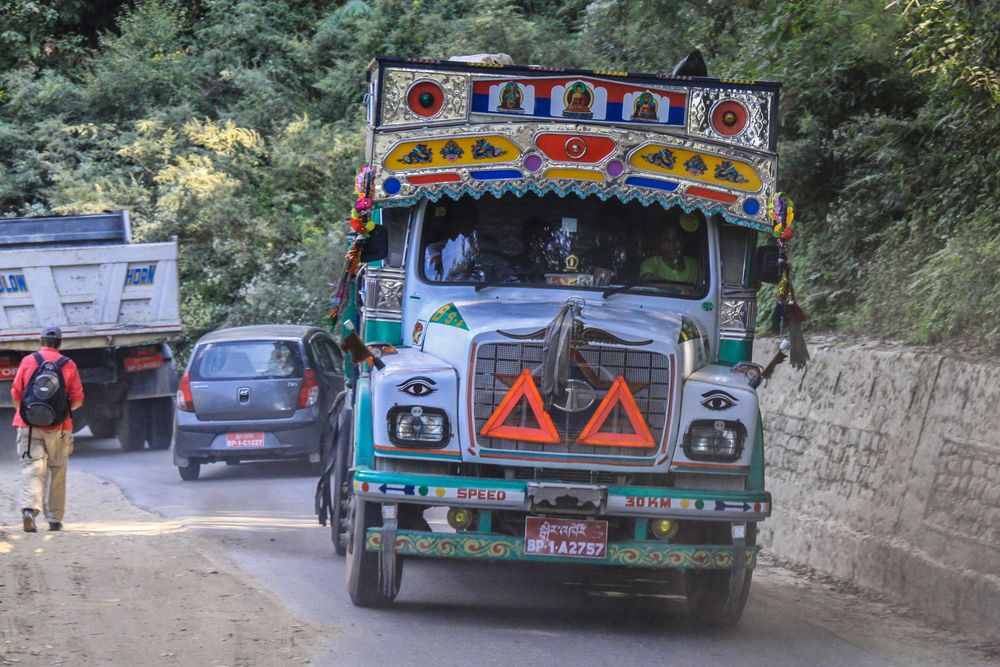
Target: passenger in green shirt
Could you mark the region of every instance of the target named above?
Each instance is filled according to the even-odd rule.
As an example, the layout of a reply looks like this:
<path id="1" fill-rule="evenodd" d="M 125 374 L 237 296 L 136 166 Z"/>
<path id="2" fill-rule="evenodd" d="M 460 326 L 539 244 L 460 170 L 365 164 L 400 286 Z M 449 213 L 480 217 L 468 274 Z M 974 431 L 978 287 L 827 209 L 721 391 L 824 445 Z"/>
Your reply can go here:
<path id="1" fill-rule="evenodd" d="M 654 282 L 658 280 L 696 284 L 701 281 L 701 269 L 699 259 L 683 254 L 685 243 L 682 232 L 679 227 L 673 224 L 669 224 L 664 227 L 658 242 L 657 247 L 659 254 L 645 259 L 640 266 L 640 279 L 645 282 Z"/>

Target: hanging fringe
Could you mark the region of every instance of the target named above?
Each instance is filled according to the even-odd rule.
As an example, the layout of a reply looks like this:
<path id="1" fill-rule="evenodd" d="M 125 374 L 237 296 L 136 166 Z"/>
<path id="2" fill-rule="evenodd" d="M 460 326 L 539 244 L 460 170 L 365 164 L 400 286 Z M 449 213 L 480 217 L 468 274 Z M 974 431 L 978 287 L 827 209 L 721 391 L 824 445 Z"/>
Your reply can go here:
<path id="1" fill-rule="evenodd" d="M 345 299 L 348 295 L 349 289 L 360 268 L 360 255 L 363 239 L 359 237 L 352 244 L 345 256 L 343 269 L 337 283 L 330 285 L 334 288 L 331 296 L 330 309 L 327 315 L 331 330 L 336 331 L 336 326 L 342 312 Z"/>
<path id="2" fill-rule="evenodd" d="M 792 223 L 794 215 L 794 206 L 791 200 L 780 193 L 775 193 L 770 200 L 768 209 L 770 217 L 775 222 L 773 234 L 777 239 L 780 265 L 782 269 L 781 277 L 776 285 L 776 304 L 771 317 L 772 332 L 776 335 L 787 335 L 789 344 L 788 358 L 795 369 L 803 369 L 810 358 L 802 330 L 802 324 L 808 318 L 797 302 L 791 277 L 792 267 L 786 257 L 787 248 L 794 234 Z"/>

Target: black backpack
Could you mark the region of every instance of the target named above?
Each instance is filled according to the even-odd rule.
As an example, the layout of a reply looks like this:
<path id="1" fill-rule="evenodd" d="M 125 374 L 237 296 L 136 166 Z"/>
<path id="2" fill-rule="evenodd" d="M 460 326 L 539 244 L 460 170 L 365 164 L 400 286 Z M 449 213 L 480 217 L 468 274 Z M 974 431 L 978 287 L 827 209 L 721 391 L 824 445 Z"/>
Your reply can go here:
<path id="1" fill-rule="evenodd" d="M 45 360 L 40 353 L 34 352 L 34 357 L 38 365 L 25 387 L 20 407 L 20 415 L 26 424 L 36 427 L 50 427 L 60 425 L 69 414 L 69 404 L 65 380 L 62 373 L 63 366 L 70 360 L 63 355 L 55 362 Z"/>

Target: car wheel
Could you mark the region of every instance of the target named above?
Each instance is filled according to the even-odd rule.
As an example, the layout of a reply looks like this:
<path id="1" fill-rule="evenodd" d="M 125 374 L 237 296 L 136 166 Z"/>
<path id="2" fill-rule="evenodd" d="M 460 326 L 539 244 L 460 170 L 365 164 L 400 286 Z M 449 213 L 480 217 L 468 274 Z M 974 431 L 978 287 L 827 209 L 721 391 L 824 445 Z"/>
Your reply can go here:
<path id="1" fill-rule="evenodd" d="M 398 591 L 401 580 L 403 560 L 398 557 L 395 562 L 395 579 L 392 596 L 384 594 L 380 585 L 379 552 L 365 550 L 365 544 L 368 528 L 381 526 L 381 508 L 378 504 L 366 502 L 354 495 L 352 505 L 352 536 L 347 551 L 347 586 L 349 595 L 353 604 L 359 607 L 384 607 L 392 603 Z"/>
<path id="2" fill-rule="evenodd" d="M 184 466 L 178 466 L 178 470 L 181 478 L 185 481 L 194 481 L 198 480 L 200 473 L 201 463 L 197 461 L 189 461 L 188 465 Z"/>
<path id="3" fill-rule="evenodd" d="M 335 553 L 339 556 L 345 556 L 350 535 L 348 517 L 347 513 L 350 503 L 350 493 L 348 475 L 348 458 L 347 453 L 350 443 L 350 433 L 348 429 L 344 437 L 338 437 L 335 457 L 334 468 L 330 485 L 331 493 L 330 505 L 331 509 L 331 538 L 334 545 Z"/>
<path id="4" fill-rule="evenodd" d="M 146 439 L 149 443 L 150 449 L 161 450 L 169 448 L 173 439 L 175 400 L 171 397 L 162 397 L 147 401 L 149 418 L 146 424 Z"/>
<path id="5" fill-rule="evenodd" d="M 103 439 L 115 437 L 117 432 L 117 424 L 113 418 L 95 418 L 88 423 L 91 432 L 94 437 Z"/>
<path id="6" fill-rule="evenodd" d="M 117 435 L 122 449 L 126 451 L 142 450 L 145 444 L 146 424 L 149 418 L 149 412 L 147 402 L 142 400 L 126 400 L 122 406 L 122 411 L 118 422 Z"/>

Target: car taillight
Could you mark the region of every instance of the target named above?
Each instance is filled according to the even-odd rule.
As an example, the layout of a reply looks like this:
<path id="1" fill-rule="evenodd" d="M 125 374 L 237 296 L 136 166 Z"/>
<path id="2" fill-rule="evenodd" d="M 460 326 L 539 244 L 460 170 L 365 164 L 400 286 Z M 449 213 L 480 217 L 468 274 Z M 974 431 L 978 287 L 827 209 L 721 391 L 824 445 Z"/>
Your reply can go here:
<path id="1" fill-rule="evenodd" d="M 318 401 L 320 388 L 315 376 L 312 370 L 307 368 L 303 373 L 302 383 L 300 388 L 299 399 L 296 409 L 301 409 L 313 406 Z"/>
<path id="2" fill-rule="evenodd" d="M 195 408 L 191 391 L 189 374 L 185 372 L 180 382 L 176 397 L 177 408 L 182 411 L 189 412 L 194 412 Z"/>

